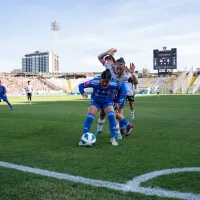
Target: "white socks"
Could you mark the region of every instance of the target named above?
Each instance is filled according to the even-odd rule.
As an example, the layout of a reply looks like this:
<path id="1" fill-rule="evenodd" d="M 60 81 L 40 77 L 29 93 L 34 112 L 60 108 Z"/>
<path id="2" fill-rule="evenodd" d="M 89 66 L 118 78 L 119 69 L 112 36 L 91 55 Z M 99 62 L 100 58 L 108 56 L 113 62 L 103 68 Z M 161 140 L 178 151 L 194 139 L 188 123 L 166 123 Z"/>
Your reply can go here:
<path id="1" fill-rule="evenodd" d="M 103 130 L 103 126 L 105 122 L 105 119 L 101 120 L 99 117 L 97 128 L 97 131 L 102 131 Z"/>
<path id="2" fill-rule="evenodd" d="M 116 133 L 120 133 L 119 124 L 118 120 L 117 122 L 116 127 Z"/>
<path id="3" fill-rule="evenodd" d="M 131 119 L 134 119 L 134 110 L 132 110 L 130 111 L 131 115 Z"/>

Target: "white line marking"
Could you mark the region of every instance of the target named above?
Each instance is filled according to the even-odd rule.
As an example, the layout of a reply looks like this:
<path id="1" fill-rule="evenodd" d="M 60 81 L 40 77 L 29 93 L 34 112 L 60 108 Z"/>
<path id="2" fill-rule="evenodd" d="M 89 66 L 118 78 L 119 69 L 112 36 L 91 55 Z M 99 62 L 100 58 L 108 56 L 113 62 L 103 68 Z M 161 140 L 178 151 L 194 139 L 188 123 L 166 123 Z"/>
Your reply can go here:
<path id="1" fill-rule="evenodd" d="M 195 167 L 197 168 L 178 168 L 162 170 L 144 174 L 136 177 L 131 181 L 130 181 L 127 183 L 127 187 L 132 188 L 133 188 L 134 192 L 142 193 L 148 195 L 154 195 L 162 197 L 167 197 L 189 200 L 200 200 L 200 194 L 187 193 L 175 191 L 171 191 L 164 189 L 157 188 L 145 187 L 140 186 L 140 184 L 147 181 L 160 176 L 174 173 L 187 172 L 200 172 L 200 167 Z"/>
<path id="2" fill-rule="evenodd" d="M 31 173 L 54 178 L 67 180 L 69 181 L 81 183 L 98 187 L 102 187 L 121 191 L 132 192 L 140 193 L 146 195 L 154 195 L 162 197 L 167 197 L 190 200 L 200 200 L 200 194 L 187 193 L 174 191 L 171 191 L 158 188 L 144 187 L 140 186 L 141 183 L 157 177 L 163 175 L 167 175 L 172 173 L 185 172 L 200 172 L 200 167 L 192 168 L 179 168 L 162 170 L 144 174 L 136 177 L 131 181 L 130 181 L 126 184 L 121 183 L 113 182 L 98 180 L 76 176 L 65 174 L 55 172 L 41 169 L 18 165 L 0 161 L 0 167 L 8 168 Z"/>

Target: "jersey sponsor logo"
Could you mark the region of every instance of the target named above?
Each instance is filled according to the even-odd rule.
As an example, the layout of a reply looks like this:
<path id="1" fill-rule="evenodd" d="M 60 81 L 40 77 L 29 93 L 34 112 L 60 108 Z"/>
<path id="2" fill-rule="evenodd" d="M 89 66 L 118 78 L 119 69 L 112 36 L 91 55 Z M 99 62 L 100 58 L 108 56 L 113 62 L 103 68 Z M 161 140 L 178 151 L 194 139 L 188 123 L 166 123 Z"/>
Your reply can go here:
<path id="1" fill-rule="evenodd" d="M 108 96 L 106 95 L 101 95 L 97 93 L 95 93 L 95 96 L 103 98 L 106 98 Z"/>

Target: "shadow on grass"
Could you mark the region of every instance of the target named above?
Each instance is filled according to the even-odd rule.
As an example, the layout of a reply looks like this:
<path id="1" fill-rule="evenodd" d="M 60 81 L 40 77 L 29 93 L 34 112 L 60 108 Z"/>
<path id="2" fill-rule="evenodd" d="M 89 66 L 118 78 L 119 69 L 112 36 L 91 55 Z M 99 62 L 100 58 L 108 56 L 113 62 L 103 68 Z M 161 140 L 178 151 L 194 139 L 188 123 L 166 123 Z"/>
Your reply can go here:
<path id="1" fill-rule="evenodd" d="M 81 99 L 79 100 L 67 100 L 65 101 L 61 100 L 63 101 L 58 100 L 52 101 L 45 100 L 41 101 L 32 101 L 32 104 L 31 105 L 26 101 L 20 101 L 16 102 L 14 101 L 10 101 L 13 106 L 24 106 L 28 105 L 27 106 L 42 105 L 61 105 L 65 104 L 69 106 L 70 105 L 77 105 L 81 103 L 82 106 L 82 102 L 85 106 L 85 104 L 89 104 L 89 99 L 85 100 L 87 99 Z M 8 106 L 5 102 L 1 102 L 0 104 L 0 108 L 2 106 Z"/>

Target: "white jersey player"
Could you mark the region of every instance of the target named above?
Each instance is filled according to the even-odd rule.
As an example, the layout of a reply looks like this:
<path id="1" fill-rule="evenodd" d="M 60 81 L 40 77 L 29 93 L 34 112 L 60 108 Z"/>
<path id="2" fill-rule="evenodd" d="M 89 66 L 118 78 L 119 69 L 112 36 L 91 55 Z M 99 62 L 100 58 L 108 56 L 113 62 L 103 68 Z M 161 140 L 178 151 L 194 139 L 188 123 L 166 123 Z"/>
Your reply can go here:
<path id="1" fill-rule="evenodd" d="M 128 74 L 124 72 L 124 74 L 123 72 L 121 76 L 119 76 L 119 75 L 115 73 L 115 66 L 114 66 L 107 61 L 105 61 L 104 66 L 107 68 L 105 69 L 109 69 L 111 73 L 112 79 L 118 82 L 123 82 L 128 81 L 128 80 L 131 76 L 131 74 Z M 108 57 L 109 56 L 105 57 L 108 58 Z"/>
<path id="2" fill-rule="evenodd" d="M 160 88 L 158 86 L 157 91 L 157 96 L 159 97 L 160 92 Z"/>
<path id="3" fill-rule="evenodd" d="M 125 82 L 128 94 L 127 92 L 127 100 L 129 103 L 130 109 L 131 119 L 134 119 L 135 118 L 134 113 L 134 95 L 135 97 L 138 82 L 135 76 L 136 75 L 132 75 L 132 82 L 128 82 L 128 81 Z"/>
<path id="4" fill-rule="evenodd" d="M 26 93 L 28 101 L 30 104 L 31 106 L 32 98 L 32 94 L 33 90 L 31 84 L 30 86 L 30 81 L 28 81 L 28 83 L 26 87 L 25 88 Z"/>

